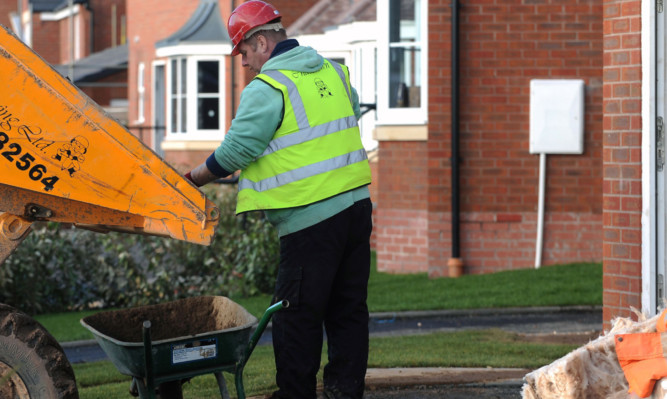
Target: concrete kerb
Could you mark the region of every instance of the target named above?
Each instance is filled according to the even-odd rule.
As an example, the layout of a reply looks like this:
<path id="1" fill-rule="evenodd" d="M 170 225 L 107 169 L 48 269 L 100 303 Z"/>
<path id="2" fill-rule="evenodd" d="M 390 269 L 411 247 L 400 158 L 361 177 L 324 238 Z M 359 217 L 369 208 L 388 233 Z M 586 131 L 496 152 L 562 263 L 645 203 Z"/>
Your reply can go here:
<path id="1" fill-rule="evenodd" d="M 400 318 L 432 318 L 436 317 L 483 316 L 501 314 L 508 315 L 546 314 L 548 313 L 594 311 L 602 311 L 602 307 L 593 305 L 587 306 L 578 305 L 580 306 L 555 306 L 533 307 L 492 308 L 472 309 L 438 310 L 416 311 L 378 312 L 370 314 L 371 319 L 385 319 L 393 317 Z"/>
<path id="2" fill-rule="evenodd" d="M 423 385 L 429 386 L 436 385 L 478 383 L 485 383 L 503 381 L 514 381 L 518 384 L 523 378 L 528 373 L 533 370 L 510 368 L 448 368 L 435 367 L 431 368 L 401 368 L 379 369 L 368 369 L 366 376 L 366 385 L 370 388 L 376 389 L 389 387 Z"/>

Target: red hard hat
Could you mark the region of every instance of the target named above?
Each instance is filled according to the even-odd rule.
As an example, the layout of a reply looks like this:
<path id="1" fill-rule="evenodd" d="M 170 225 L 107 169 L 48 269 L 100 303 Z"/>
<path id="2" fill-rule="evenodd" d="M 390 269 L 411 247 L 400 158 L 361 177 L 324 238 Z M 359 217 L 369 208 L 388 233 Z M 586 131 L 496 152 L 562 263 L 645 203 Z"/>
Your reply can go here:
<path id="1" fill-rule="evenodd" d="M 260 0 L 252 0 L 241 4 L 231 14 L 227 24 L 228 32 L 233 44 L 232 55 L 234 56 L 239 54 L 238 46 L 244 39 L 247 33 L 254 28 L 268 23 L 281 17 L 280 12 L 272 5 Z"/>

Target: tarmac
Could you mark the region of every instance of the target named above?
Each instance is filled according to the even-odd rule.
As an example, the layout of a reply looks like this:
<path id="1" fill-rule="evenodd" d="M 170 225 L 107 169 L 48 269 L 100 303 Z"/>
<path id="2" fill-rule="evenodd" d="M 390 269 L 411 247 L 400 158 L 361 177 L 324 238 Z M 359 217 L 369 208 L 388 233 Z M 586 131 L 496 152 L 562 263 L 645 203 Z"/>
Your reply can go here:
<path id="1" fill-rule="evenodd" d="M 495 328 L 519 334 L 528 341 L 555 342 L 583 345 L 602 334 L 602 308 L 595 306 L 576 306 L 572 307 L 549 307 L 424 311 L 372 313 L 369 325 L 370 337 L 405 335 L 416 335 L 437 332 L 489 329 Z M 437 398 L 521 398 L 521 388 L 524 376 L 532 370 L 507 368 L 394 368 L 390 369 L 371 369 L 367 370 L 365 399 L 392 398 L 396 399 Z M 79 363 L 106 360 L 106 356 L 94 340 L 61 343 L 70 363 Z M 270 323 L 258 345 L 266 345 L 271 343 Z"/>

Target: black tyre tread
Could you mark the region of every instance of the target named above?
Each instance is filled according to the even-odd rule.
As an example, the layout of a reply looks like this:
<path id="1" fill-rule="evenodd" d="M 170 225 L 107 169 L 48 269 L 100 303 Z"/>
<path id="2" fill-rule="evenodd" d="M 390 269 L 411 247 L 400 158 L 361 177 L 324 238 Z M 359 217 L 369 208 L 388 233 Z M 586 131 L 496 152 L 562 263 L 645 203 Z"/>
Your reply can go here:
<path id="1" fill-rule="evenodd" d="M 58 393 L 58 399 L 78 399 L 79 397 L 73 370 L 60 345 L 54 337 L 39 323 L 26 314 L 6 304 L 0 304 L 0 334 L 7 337 L 13 336 L 25 344 L 34 351 L 43 362 L 44 366 Z"/>

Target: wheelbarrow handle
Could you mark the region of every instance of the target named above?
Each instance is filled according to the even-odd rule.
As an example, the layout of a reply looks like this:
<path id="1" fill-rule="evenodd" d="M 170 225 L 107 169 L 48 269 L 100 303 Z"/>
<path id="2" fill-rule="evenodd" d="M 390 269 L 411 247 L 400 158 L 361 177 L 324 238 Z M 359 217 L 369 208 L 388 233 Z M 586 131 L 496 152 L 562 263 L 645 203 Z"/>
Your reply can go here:
<path id="1" fill-rule="evenodd" d="M 250 339 L 246 351 L 244 358 L 244 363 L 247 361 L 251 354 L 254 350 L 256 346 L 271 318 L 274 313 L 282 309 L 289 307 L 289 301 L 285 300 L 282 300 L 269 307 L 265 312 L 258 323 L 258 325 Z"/>
<path id="2" fill-rule="evenodd" d="M 274 313 L 281 309 L 289 307 L 289 303 L 286 299 L 276 303 L 268 308 L 260 320 L 257 327 L 250 340 L 246 349 L 244 357 L 237 362 L 237 368 L 235 372 L 235 383 L 237 391 L 237 395 L 238 399 L 246 399 L 242 378 L 245 365 L 257 344 L 269 321 Z"/>

